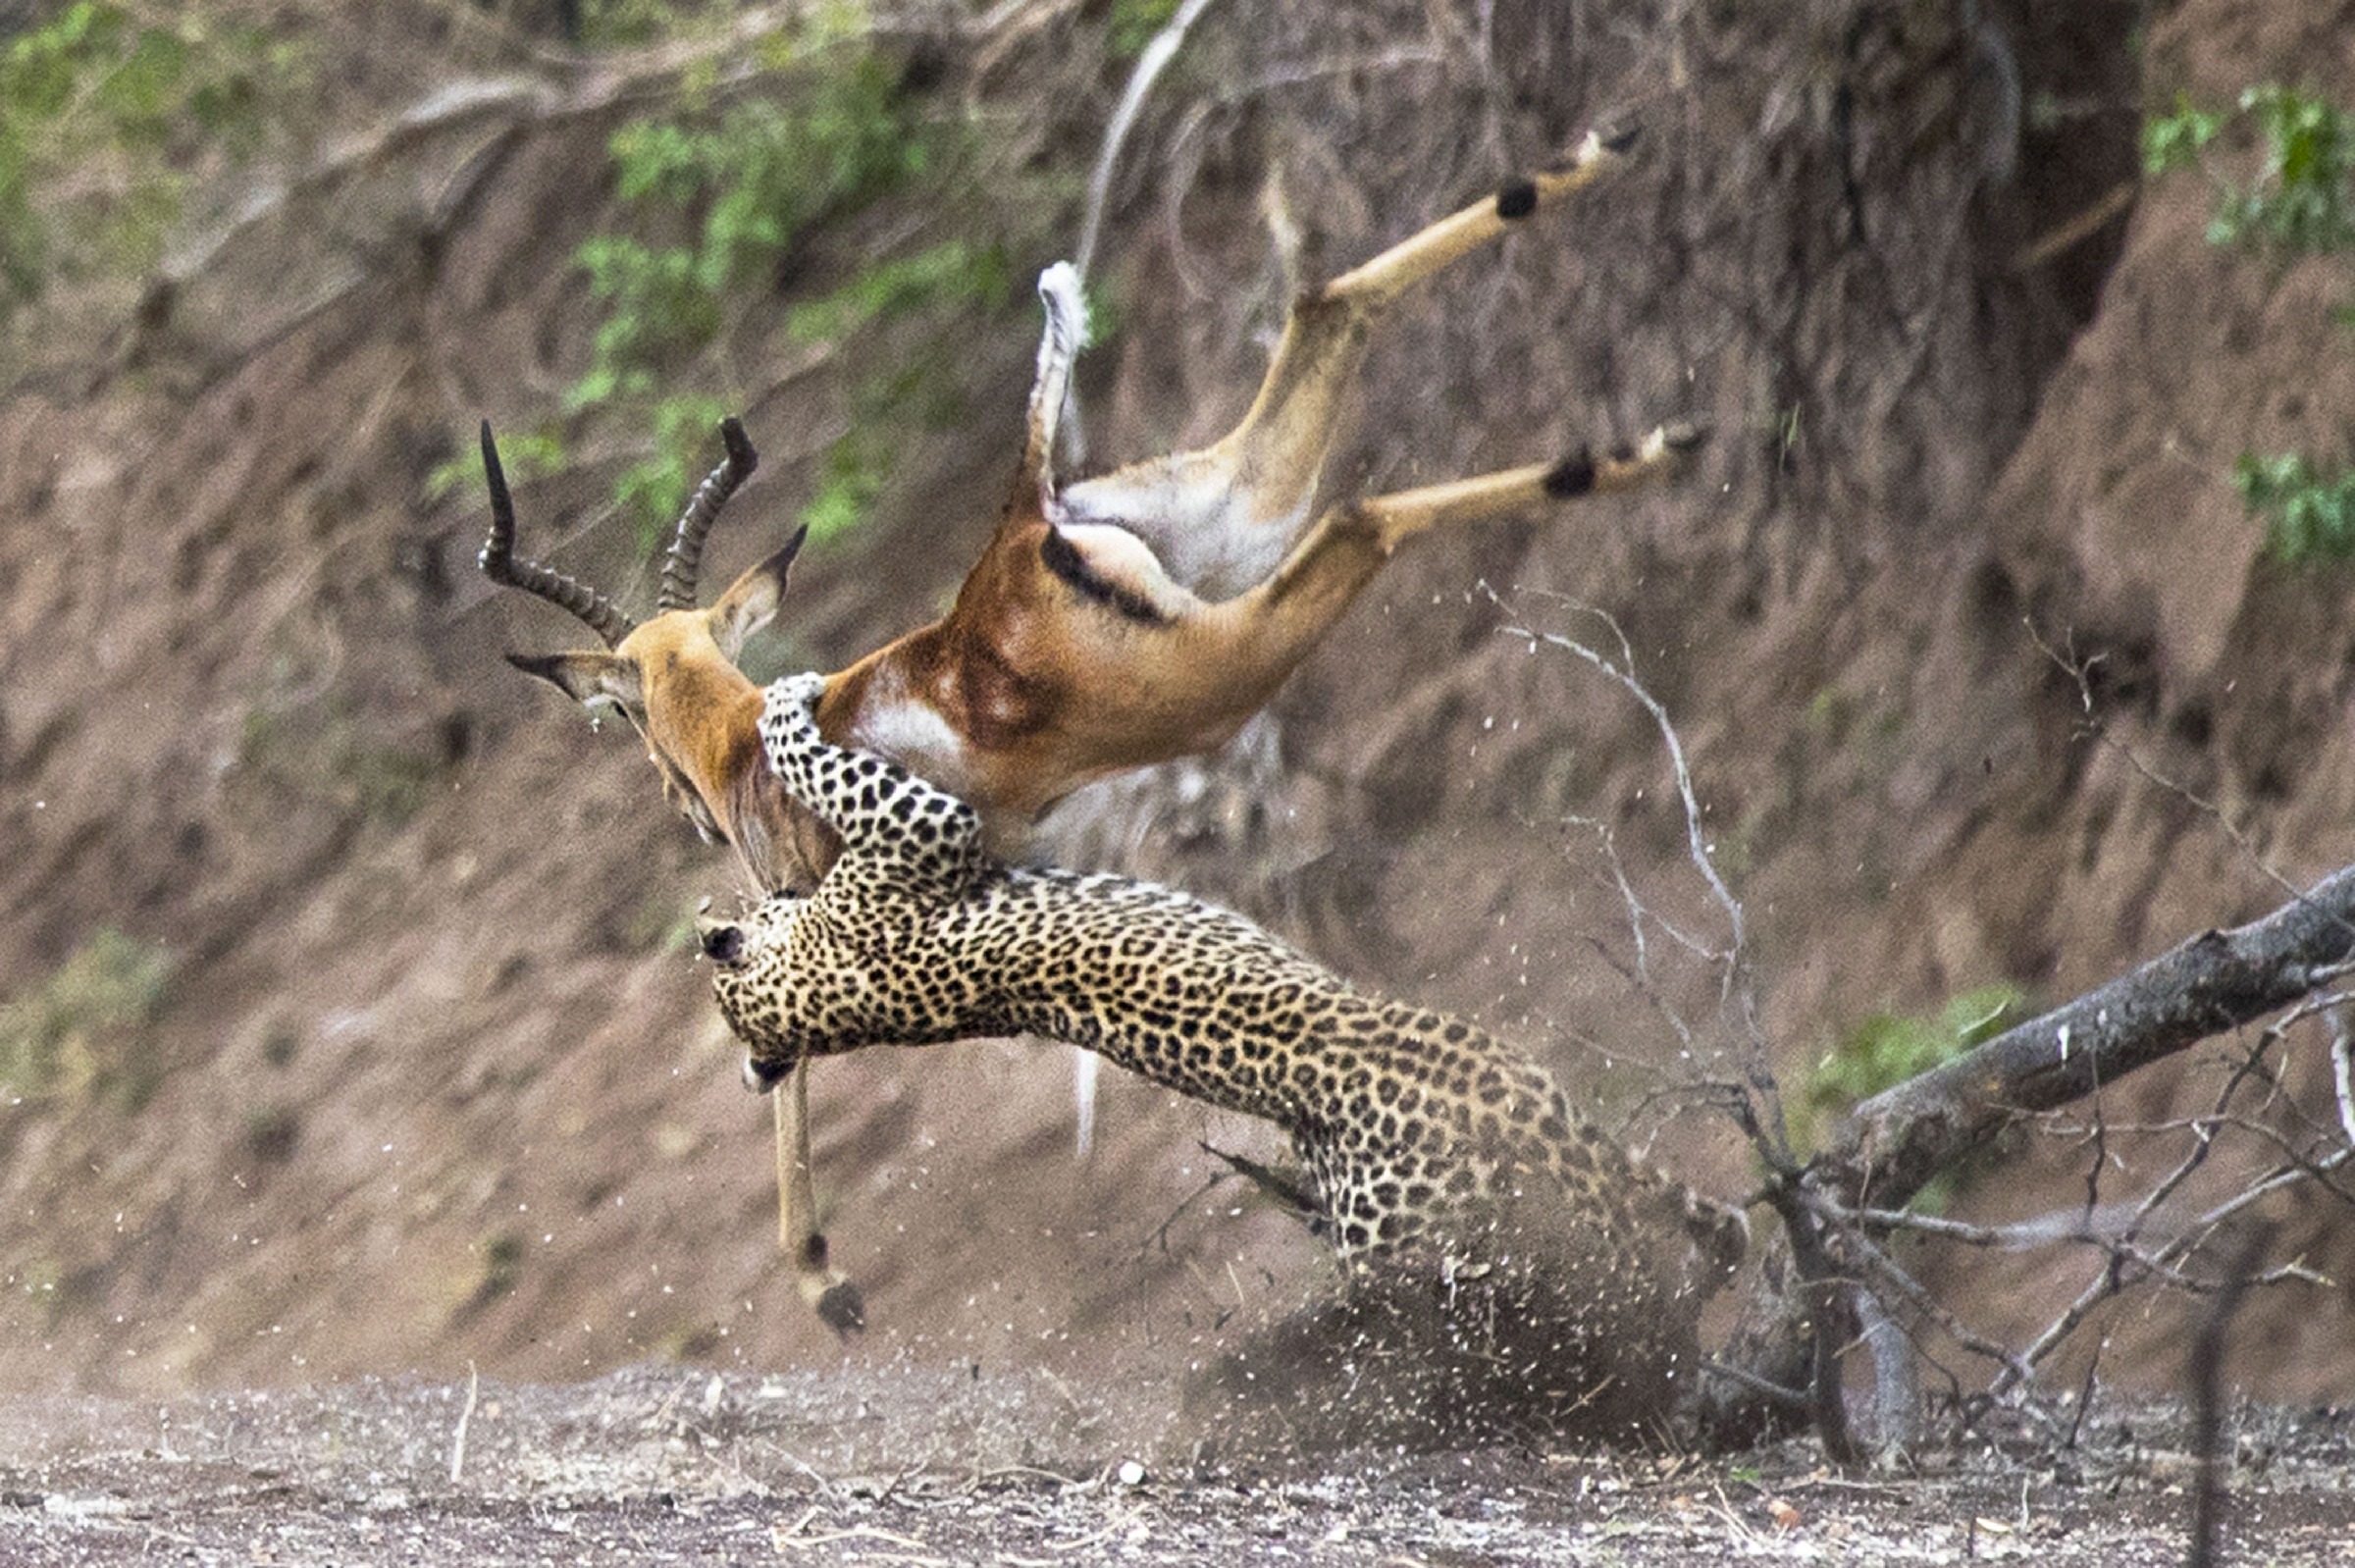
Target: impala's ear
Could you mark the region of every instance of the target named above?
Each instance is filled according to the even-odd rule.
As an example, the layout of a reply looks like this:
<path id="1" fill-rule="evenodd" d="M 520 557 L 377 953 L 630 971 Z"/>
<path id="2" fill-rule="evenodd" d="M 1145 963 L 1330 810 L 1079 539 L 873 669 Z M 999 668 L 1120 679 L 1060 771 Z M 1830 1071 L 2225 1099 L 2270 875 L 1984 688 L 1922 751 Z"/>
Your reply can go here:
<path id="1" fill-rule="evenodd" d="M 778 551 L 740 575 L 706 612 L 711 635 L 727 658 L 736 659 L 744 642 L 754 633 L 766 626 L 778 612 L 791 566 L 807 535 L 806 525 Z"/>
<path id="2" fill-rule="evenodd" d="M 610 702 L 630 712 L 643 712 L 644 703 L 639 666 L 634 659 L 602 652 L 572 652 L 548 655 L 506 654 L 508 661 L 518 669 L 548 681 L 581 703 Z"/>

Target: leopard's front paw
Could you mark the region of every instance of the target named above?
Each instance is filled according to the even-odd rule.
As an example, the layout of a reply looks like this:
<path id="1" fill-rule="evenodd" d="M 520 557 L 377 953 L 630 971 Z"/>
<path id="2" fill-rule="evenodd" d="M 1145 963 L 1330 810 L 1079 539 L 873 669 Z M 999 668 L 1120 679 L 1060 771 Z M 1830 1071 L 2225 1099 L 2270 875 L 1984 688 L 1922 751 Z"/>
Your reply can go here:
<path id="1" fill-rule="evenodd" d="M 797 727 L 812 722 L 815 709 L 826 686 L 826 677 L 818 672 L 812 671 L 781 678 L 766 689 L 764 718 L 774 725 Z"/>

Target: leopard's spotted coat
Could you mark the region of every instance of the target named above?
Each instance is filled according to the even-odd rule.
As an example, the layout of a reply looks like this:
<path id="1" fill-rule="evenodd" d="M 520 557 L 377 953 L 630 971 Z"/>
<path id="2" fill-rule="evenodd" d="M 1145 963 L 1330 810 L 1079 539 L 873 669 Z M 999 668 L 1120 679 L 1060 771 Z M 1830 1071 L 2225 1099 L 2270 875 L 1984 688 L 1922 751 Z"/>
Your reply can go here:
<path id="1" fill-rule="evenodd" d="M 760 733 L 784 785 L 843 836 L 844 854 L 812 893 L 774 895 L 740 920 L 705 922 L 720 1007 L 748 1048 L 748 1078 L 773 1084 L 803 1057 L 1025 1032 L 1085 1047 L 1172 1090 L 1282 1125 L 1303 1156 L 1325 1225 L 1346 1260 L 1424 1260 L 1450 1285 L 1503 1275 L 1539 1284 L 1571 1325 L 1565 1349 L 1612 1382 L 1663 1391 L 1690 1361 L 1698 1307 L 1741 1254 L 1742 1219 L 1636 1161 L 1573 1111 L 1560 1087 L 1532 1060 L 1470 1023 L 1363 992 L 1241 917 L 1164 887 L 1116 876 L 1007 866 L 982 853 L 976 812 L 887 759 L 823 743 L 811 715 L 819 680 L 797 676 L 769 689 Z"/>

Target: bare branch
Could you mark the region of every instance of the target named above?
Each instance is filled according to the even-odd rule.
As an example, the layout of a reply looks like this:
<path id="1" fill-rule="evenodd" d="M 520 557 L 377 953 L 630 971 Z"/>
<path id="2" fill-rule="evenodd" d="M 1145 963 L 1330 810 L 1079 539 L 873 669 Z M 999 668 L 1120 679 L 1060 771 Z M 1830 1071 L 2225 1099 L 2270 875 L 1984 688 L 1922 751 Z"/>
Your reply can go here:
<path id="1" fill-rule="evenodd" d="M 2329 1016 L 2331 1031 L 2330 1054 L 2336 1104 L 2341 1126 L 2351 1146 L 2355 1146 L 2355 1044 L 2351 1041 L 2346 1013 L 2343 1007 L 2332 1009 Z"/>
<path id="2" fill-rule="evenodd" d="M 1615 661 L 1573 638 L 1513 625 L 1499 629 L 1506 635 L 1571 652 L 1621 686 L 1650 716 L 1661 737 L 1684 809 L 1689 856 L 1727 918 L 1728 936 L 1724 949 L 1713 956 L 1725 965 L 1724 985 L 1729 994 L 1736 980 L 1738 959 L 1745 945 L 1746 929 L 1744 911 L 1720 877 L 1701 826 L 1701 816 L 1681 738 L 1664 706 L 1634 674 L 1632 649 L 1619 625 L 1605 612 L 1593 606 L 1572 604 L 1572 608 L 1595 617 L 1607 627 L 1619 646 L 1620 657 Z M 1483 582 L 1478 590 L 1500 609 L 1507 608 L 1492 587 Z"/>
<path id="3" fill-rule="evenodd" d="M 2203 1039 L 2286 1007 L 2346 972 L 2355 951 L 2355 865 L 2331 874 L 2268 916 L 2232 931 L 2207 930 L 2127 974 L 1990 1040 L 1970 1053 L 1860 1103 L 1835 1133 L 1831 1162 L 1880 1208 L 1901 1207 L 1933 1178 L 2021 1114 L 2055 1109 Z"/>

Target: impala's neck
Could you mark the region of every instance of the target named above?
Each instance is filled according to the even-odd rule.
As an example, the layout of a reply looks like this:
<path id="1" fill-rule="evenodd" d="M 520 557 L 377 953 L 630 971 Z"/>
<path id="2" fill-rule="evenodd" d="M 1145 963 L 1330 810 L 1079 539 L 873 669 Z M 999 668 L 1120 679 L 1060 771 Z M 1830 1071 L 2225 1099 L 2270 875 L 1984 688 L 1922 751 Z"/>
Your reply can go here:
<path id="1" fill-rule="evenodd" d="M 719 811 L 723 835 L 736 851 L 740 865 L 758 893 L 764 896 L 788 888 L 805 890 L 815 885 L 840 855 L 840 840 L 821 820 L 792 800 L 764 759 L 757 755 L 753 762 L 728 780 L 725 803 Z"/>
<path id="2" fill-rule="evenodd" d="M 732 848 L 755 890 L 763 895 L 788 887 L 812 887 L 838 853 L 833 834 L 784 792 L 761 748 L 758 727 L 764 702 L 761 692 L 726 658 L 651 658 L 643 675 L 646 701 L 642 725 L 651 754 L 671 791 L 692 799 L 675 803 Z"/>
<path id="3" fill-rule="evenodd" d="M 764 704 L 761 691 L 726 660 L 681 661 L 648 682 L 647 739 L 657 763 L 676 787 L 691 793 L 709 814 L 713 831 L 735 849 L 742 868 L 759 894 L 813 887 L 841 853 L 839 836 L 788 794 L 761 750 L 757 726 Z M 909 672 L 922 663 L 910 651 L 927 648 L 937 628 L 929 628 L 832 676 L 818 709 L 819 730 L 828 741 L 891 755 L 944 787 L 990 798 L 990 780 L 976 776 L 977 753 L 942 715 Z"/>

